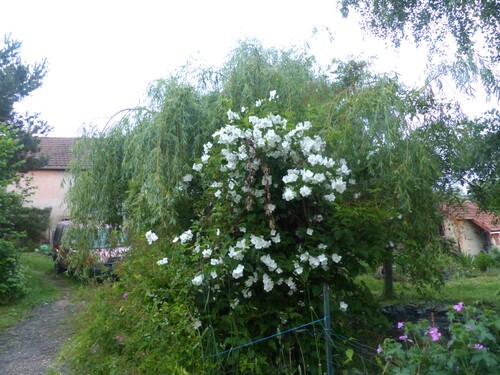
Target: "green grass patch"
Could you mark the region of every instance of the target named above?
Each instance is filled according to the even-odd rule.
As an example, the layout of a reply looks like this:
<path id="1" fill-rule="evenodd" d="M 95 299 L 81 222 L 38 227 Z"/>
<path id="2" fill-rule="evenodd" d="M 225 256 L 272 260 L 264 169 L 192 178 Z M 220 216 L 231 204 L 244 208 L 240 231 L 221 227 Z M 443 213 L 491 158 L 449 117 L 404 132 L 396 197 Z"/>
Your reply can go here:
<path id="1" fill-rule="evenodd" d="M 36 253 L 22 253 L 21 260 L 24 274 L 27 280 L 28 288 L 27 294 L 21 299 L 8 305 L 0 306 L 0 330 L 13 325 L 19 320 L 30 315 L 33 308 L 53 301 L 57 299 L 61 292 L 61 285 L 66 285 L 76 289 L 78 284 L 65 275 L 56 275 L 54 269 L 52 258 L 48 255 Z"/>
<path id="2" fill-rule="evenodd" d="M 485 272 L 480 272 L 476 270 L 469 276 L 457 278 L 449 281 L 439 290 L 428 288 L 423 296 L 418 294 L 409 284 L 401 282 L 394 282 L 396 298 L 388 300 L 382 297 L 383 287 L 383 280 L 374 277 L 370 275 L 363 275 L 357 278 L 358 282 L 363 282 L 372 292 L 377 299 L 383 304 L 429 303 L 455 304 L 460 301 L 466 304 L 487 307 L 500 312 L 500 268 L 490 268 Z"/>

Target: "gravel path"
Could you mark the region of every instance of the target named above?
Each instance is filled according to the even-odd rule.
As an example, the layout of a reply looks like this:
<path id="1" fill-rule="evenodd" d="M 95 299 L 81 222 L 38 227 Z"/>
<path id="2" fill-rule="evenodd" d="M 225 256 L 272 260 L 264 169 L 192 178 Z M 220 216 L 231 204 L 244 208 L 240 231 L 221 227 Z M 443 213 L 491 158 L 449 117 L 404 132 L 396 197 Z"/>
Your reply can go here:
<path id="1" fill-rule="evenodd" d="M 31 316 L 22 320 L 16 325 L 0 333 L 0 375 L 43 375 L 54 362 L 55 355 L 61 346 L 71 335 L 71 318 L 76 311 L 76 305 L 70 301 L 70 290 L 61 278 L 54 275 L 54 281 L 62 290 L 61 297 L 57 301 L 43 305 L 34 309 Z"/>

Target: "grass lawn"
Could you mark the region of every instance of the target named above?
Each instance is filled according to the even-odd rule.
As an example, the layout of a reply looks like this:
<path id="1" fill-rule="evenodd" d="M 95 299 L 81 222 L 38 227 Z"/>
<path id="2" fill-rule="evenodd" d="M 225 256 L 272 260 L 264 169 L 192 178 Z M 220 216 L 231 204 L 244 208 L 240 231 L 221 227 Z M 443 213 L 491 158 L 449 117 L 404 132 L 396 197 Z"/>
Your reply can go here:
<path id="1" fill-rule="evenodd" d="M 382 296 L 383 286 L 383 280 L 377 279 L 369 275 L 359 276 L 358 281 L 366 284 L 378 300 L 383 304 L 428 303 L 456 304 L 459 300 L 466 304 L 487 307 L 496 311 L 500 311 L 500 268 L 490 268 L 486 272 L 474 271 L 470 277 L 457 278 L 446 282 L 444 286 L 438 291 L 429 288 L 426 292 L 426 296 L 420 296 L 407 284 L 400 282 L 394 282 L 396 298 L 391 300 L 384 299 Z"/>
<path id="2" fill-rule="evenodd" d="M 29 315 L 34 307 L 53 301 L 60 295 L 61 290 L 54 280 L 56 276 L 51 256 L 37 253 L 23 253 L 21 256 L 21 261 L 24 268 L 24 273 L 27 280 L 28 288 L 27 294 L 20 300 L 15 303 L 9 304 L 4 306 L 0 306 L 0 330 L 15 324 L 20 319 Z M 79 284 L 65 275 L 59 275 L 58 277 L 64 285 L 70 286 L 73 288 L 78 288 Z"/>

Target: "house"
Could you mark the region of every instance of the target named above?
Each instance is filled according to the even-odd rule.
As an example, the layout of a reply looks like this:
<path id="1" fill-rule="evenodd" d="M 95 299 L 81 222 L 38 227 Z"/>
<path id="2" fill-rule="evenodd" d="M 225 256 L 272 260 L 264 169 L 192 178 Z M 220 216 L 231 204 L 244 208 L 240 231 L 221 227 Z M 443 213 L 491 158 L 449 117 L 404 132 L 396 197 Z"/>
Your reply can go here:
<path id="1" fill-rule="evenodd" d="M 40 208 L 51 207 L 50 226 L 47 233 L 47 239 L 49 239 L 52 232 L 59 220 L 70 217 L 64 201 L 64 197 L 68 188 L 70 176 L 66 171 L 72 156 L 71 150 L 77 138 L 47 137 L 43 137 L 38 140 L 40 140 L 40 154 L 48 158 L 48 163 L 39 169 L 30 171 L 26 173 L 24 178 L 28 177 L 32 179 L 30 185 L 36 187 L 33 195 L 29 197 L 29 205 Z"/>
<path id="2" fill-rule="evenodd" d="M 491 248 L 500 246 L 500 216 L 496 216 L 495 214 L 479 210 L 478 206 L 469 201 L 465 201 L 460 207 L 444 206 L 443 209 L 444 216 L 443 227 L 443 234 L 446 238 L 450 239 L 461 252 L 473 256 L 478 254 L 482 251 L 489 251 Z"/>

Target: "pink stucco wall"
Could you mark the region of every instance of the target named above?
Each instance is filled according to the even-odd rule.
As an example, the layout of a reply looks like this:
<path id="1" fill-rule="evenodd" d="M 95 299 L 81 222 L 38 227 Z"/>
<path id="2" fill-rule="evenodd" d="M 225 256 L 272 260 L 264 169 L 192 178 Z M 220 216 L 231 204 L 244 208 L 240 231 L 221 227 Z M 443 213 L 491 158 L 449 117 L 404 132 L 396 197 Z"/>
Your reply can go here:
<path id="1" fill-rule="evenodd" d="M 70 176 L 63 170 L 38 170 L 27 173 L 27 175 L 32 177 L 31 185 L 36 187 L 33 195 L 28 199 L 31 201 L 28 205 L 40 208 L 52 207 L 50 228 L 47 233 L 47 239 L 49 239 L 56 223 L 63 218 L 69 218 L 69 213 L 65 204 L 64 203 L 64 197 L 67 191 L 70 180 Z"/>

